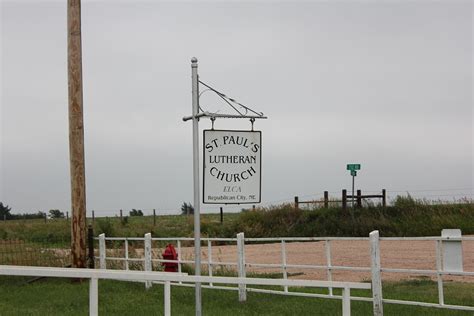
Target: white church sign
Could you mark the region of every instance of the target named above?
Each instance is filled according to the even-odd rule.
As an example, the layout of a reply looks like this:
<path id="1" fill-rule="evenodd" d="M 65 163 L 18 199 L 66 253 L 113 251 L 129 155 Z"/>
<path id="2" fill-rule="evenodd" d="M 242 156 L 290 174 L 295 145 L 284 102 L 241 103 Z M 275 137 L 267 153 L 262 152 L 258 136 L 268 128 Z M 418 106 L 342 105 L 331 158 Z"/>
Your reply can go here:
<path id="1" fill-rule="evenodd" d="M 260 203 L 261 199 L 261 131 L 213 130 L 204 130 L 203 144 L 203 203 L 210 204 L 233 204 Z"/>

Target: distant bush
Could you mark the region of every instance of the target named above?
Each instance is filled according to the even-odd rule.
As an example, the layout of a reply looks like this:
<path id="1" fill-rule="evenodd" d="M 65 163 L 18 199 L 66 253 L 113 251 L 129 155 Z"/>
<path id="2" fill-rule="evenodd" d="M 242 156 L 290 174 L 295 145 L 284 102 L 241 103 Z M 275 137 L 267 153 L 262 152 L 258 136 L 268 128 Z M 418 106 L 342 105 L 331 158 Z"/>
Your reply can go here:
<path id="1" fill-rule="evenodd" d="M 143 216 L 143 214 L 142 210 L 131 209 L 133 210 L 129 212 L 129 215 L 132 216 Z"/>
<path id="2" fill-rule="evenodd" d="M 104 234 L 107 236 L 114 236 L 114 227 L 109 218 L 104 218 L 106 219 L 101 218 L 103 219 L 97 219 L 98 233 L 99 234 Z"/>
<path id="3" fill-rule="evenodd" d="M 49 212 L 49 217 L 53 219 L 65 218 L 65 214 L 59 210 L 57 209 L 51 209 Z"/>
<path id="4" fill-rule="evenodd" d="M 11 211 L 11 207 L 7 206 L 9 205 L 4 205 L 3 202 L 0 202 L 0 220 L 9 219 L 12 217 Z"/>
<path id="5" fill-rule="evenodd" d="M 189 203 L 183 202 L 182 206 L 181 207 L 181 214 L 184 215 L 189 215 L 194 214 L 194 208 L 191 203 Z"/>
<path id="6" fill-rule="evenodd" d="M 474 203 L 433 205 L 423 200 L 416 200 L 409 196 L 396 198 L 393 206 L 374 206 L 344 210 L 340 208 L 318 208 L 311 210 L 298 210 L 289 204 L 253 211 L 242 212 L 234 223 L 233 233 L 244 232 L 247 237 L 324 236 L 367 236 L 372 230 L 379 230 L 383 236 L 434 236 L 439 235 L 442 229 L 451 228 L 460 228 L 464 234 L 474 234 Z"/>

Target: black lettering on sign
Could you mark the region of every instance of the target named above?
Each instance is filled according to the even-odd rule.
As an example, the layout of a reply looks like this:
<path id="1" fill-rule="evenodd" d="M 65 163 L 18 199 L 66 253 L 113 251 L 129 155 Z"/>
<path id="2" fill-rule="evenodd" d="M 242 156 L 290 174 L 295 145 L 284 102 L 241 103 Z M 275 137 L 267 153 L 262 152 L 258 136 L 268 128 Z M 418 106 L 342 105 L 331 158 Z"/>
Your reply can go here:
<path id="1" fill-rule="evenodd" d="M 240 173 L 229 173 L 220 171 L 218 168 L 214 167 L 210 168 L 209 173 L 211 176 L 216 178 L 222 181 L 229 182 L 240 182 L 248 179 L 257 173 L 256 172 L 256 171 L 252 165 L 249 169 L 245 170 Z"/>

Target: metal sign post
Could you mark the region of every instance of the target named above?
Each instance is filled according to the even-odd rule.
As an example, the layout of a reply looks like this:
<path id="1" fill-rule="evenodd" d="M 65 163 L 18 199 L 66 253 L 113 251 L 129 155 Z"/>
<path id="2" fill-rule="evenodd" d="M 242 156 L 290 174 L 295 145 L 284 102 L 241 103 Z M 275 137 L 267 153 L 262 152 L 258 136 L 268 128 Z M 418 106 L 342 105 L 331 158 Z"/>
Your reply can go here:
<path id="1" fill-rule="evenodd" d="M 355 176 L 357 176 L 357 170 L 360 170 L 361 166 L 360 164 L 347 164 L 347 165 L 346 169 L 349 170 L 352 177 L 352 199 L 351 197 L 352 208 L 354 208 L 354 196 L 355 180 Z"/>
<path id="2" fill-rule="evenodd" d="M 195 261 L 195 275 L 200 276 L 201 272 L 200 225 L 200 203 L 199 172 L 199 119 L 197 116 L 199 112 L 199 107 L 198 100 L 199 96 L 198 85 L 198 75 L 197 70 L 198 66 L 197 62 L 199 61 L 194 56 L 191 61 L 192 73 L 192 92 L 193 136 L 193 159 L 194 203 L 194 229 Z M 200 316 L 202 312 L 201 307 L 201 283 L 195 283 L 195 315 Z"/>
<path id="3" fill-rule="evenodd" d="M 251 120 L 253 133 L 253 122 L 257 119 L 267 119 L 263 114 L 255 111 L 220 92 L 199 80 L 197 68 L 198 68 L 198 59 L 194 57 L 191 59 L 192 77 L 192 116 L 183 117 L 183 121 L 193 120 L 193 178 L 194 210 L 194 233 L 195 255 L 195 275 L 199 276 L 201 273 L 201 247 L 200 224 L 200 190 L 199 183 L 200 179 L 199 160 L 199 118 L 210 118 L 213 122 L 217 118 L 247 118 Z M 200 95 L 206 91 L 210 91 L 215 93 L 238 114 L 213 113 L 201 109 L 199 102 Z M 201 316 L 202 312 L 201 296 L 201 283 L 196 282 L 195 287 L 195 316 Z M 260 202 L 260 195 L 251 199 L 253 203 Z M 199 93 L 199 83 L 207 88 L 203 92 Z M 241 177 L 251 176 L 248 172 Z M 230 191 L 237 190 L 234 185 Z M 253 197 L 252 193 L 247 196 Z M 256 148 L 254 144 L 252 148 Z M 251 171 L 253 176 L 253 168 Z M 240 163 L 240 157 L 238 159 Z"/>

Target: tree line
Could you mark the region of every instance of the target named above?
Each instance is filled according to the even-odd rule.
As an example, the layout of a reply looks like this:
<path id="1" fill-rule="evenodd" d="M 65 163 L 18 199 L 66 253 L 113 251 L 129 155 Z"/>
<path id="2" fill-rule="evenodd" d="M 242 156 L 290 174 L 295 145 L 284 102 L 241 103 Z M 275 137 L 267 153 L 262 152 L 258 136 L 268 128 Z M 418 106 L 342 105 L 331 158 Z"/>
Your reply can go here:
<path id="1" fill-rule="evenodd" d="M 8 205 L 4 205 L 3 202 L 0 202 L 0 220 L 7 220 L 30 219 L 42 219 L 46 217 L 47 216 L 52 219 L 57 218 L 65 218 L 65 213 L 57 209 L 53 209 L 49 210 L 49 214 L 45 213 L 47 212 L 40 211 L 33 213 L 12 214 L 11 209 Z"/>

